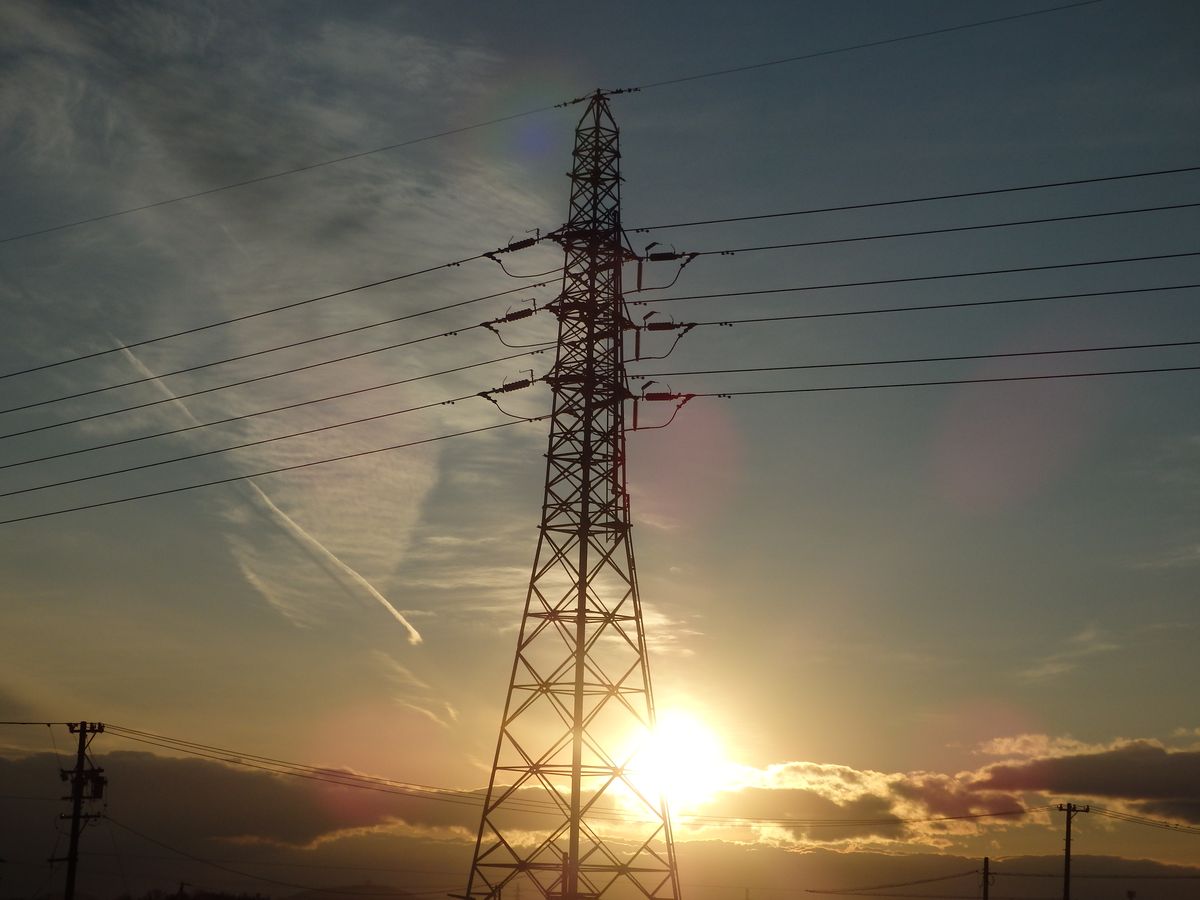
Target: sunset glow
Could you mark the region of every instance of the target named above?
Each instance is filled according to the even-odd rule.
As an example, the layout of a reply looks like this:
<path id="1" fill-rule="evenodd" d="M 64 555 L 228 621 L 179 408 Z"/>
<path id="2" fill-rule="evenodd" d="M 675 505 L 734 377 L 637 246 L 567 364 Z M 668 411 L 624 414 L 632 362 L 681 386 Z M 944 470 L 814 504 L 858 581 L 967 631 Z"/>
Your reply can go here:
<path id="1" fill-rule="evenodd" d="M 726 757 L 720 740 L 712 728 L 691 713 L 676 709 L 668 709 L 658 715 L 654 731 L 643 735 L 630 769 L 636 773 L 631 780 L 648 800 L 655 800 L 659 795 L 665 797 L 671 811 L 676 815 L 694 810 L 728 785 L 733 765 Z"/>

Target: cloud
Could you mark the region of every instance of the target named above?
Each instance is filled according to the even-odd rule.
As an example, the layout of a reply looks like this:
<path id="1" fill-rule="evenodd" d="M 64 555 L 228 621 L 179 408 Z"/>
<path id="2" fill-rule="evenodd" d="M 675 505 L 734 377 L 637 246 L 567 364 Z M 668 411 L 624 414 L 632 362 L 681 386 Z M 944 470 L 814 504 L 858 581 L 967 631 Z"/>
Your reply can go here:
<path id="1" fill-rule="evenodd" d="M 1039 682 L 1048 680 L 1075 670 L 1087 659 L 1097 655 L 1119 650 L 1121 646 L 1106 639 L 1098 629 L 1090 625 L 1077 634 L 1068 638 L 1062 649 L 1046 656 L 1023 669 L 1017 673 L 1019 679 L 1028 682 Z"/>
<path id="2" fill-rule="evenodd" d="M 976 752 L 986 756 L 1009 757 L 1039 757 L 1072 755 L 1109 749 L 1110 745 L 1089 744 L 1067 736 L 1055 736 L 1025 733 L 1017 735 L 994 738 L 979 745 Z"/>
<path id="3" fill-rule="evenodd" d="M 1151 740 L 1129 741 L 1118 748 L 1098 752 L 1027 760 L 1022 762 L 997 764 L 986 768 L 972 783 L 974 789 L 1022 792 L 1041 792 L 1063 796 L 1109 798 L 1153 804 L 1159 807 L 1176 809 L 1182 818 L 1186 812 L 1188 821 L 1200 822 L 1200 817 L 1195 816 L 1196 806 L 1200 801 L 1200 751 L 1172 751 Z"/>
<path id="4" fill-rule="evenodd" d="M 233 482 L 233 487 L 249 500 L 252 507 L 283 532 L 290 540 L 323 569 L 349 593 L 364 595 L 379 604 L 407 631 L 409 643 L 418 645 L 422 640 L 421 635 L 401 613 L 372 585 L 360 574 L 335 555 L 279 507 L 252 479 Z M 245 552 L 245 545 L 234 541 L 234 552 L 240 556 L 246 578 L 274 607 L 303 625 L 310 612 L 296 608 L 296 601 L 282 596 L 289 582 L 281 580 L 274 583 L 264 578 L 250 563 L 257 558 L 253 552 Z M 122 345 L 122 352 L 126 359 L 165 396 L 175 401 L 170 406 L 179 412 L 189 425 L 201 425 L 189 409 L 161 379 L 156 377 L 132 351 Z M 233 521 L 244 520 L 244 512 L 232 509 L 228 515 Z M 282 590 L 275 584 L 283 584 Z"/>

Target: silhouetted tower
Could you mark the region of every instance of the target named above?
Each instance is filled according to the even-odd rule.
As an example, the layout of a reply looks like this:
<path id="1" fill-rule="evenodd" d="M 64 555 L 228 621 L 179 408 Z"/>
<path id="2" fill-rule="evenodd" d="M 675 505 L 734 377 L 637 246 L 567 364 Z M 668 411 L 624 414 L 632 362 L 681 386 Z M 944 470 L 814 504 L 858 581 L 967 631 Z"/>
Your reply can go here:
<path id="1" fill-rule="evenodd" d="M 655 716 L 632 546 L 625 462 L 624 403 L 629 398 L 624 371 L 623 333 L 629 327 L 621 290 L 621 266 L 630 255 L 621 241 L 618 133 L 604 91 L 593 94 L 575 132 L 569 221 L 552 236 L 566 251 L 562 293 L 549 305 L 558 320 L 557 357 L 547 380 L 553 393 L 544 498 L 539 535 L 495 756 L 465 897 L 497 898 L 504 887 L 531 884 L 545 899 L 577 900 L 599 897 L 679 900 L 678 880 L 667 803 L 629 766 L 637 738 L 653 727 Z"/>

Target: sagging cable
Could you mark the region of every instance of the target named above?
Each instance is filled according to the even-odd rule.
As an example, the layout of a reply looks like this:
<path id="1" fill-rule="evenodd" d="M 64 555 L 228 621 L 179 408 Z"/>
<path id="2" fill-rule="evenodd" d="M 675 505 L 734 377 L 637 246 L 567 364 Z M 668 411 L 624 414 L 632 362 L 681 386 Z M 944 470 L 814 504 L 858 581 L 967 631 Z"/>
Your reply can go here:
<path id="1" fill-rule="evenodd" d="M 655 359 L 664 359 L 670 356 L 684 336 L 697 326 L 697 323 L 677 323 L 673 321 L 649 321 L 655 310 L 643 316 L 643 325 L 632 325 L 635 332 L 635 351 L 634 356 L 636 361 Z M 677 331 L 676 337 L 666 353 L 656 356 L 642 356 L 641 349 L 641 336 L 643 331 L 654 332 Z"/>
<path id="2" fill-rule="evenodd" d="M 659 383 L 655 381 L 649 381 L 642 385 L 642 393 L 633 399 L 633 420 L 632 431 L 647 430 L 656 430 L 668 427 L 673 422 L 680 411 L 686 404 L 696 396 L 694 393 L 676 393 L 670 390 L 668 385 L 666 391 L 650 391 L 646 390 L 652 385 Z M 676 405 L 668 420 L 662 424 L 651 426 L 643 426 L 639 424 L 639 405 L 641 401 L 652 402 L 668 402 L 675 401 Z"/>

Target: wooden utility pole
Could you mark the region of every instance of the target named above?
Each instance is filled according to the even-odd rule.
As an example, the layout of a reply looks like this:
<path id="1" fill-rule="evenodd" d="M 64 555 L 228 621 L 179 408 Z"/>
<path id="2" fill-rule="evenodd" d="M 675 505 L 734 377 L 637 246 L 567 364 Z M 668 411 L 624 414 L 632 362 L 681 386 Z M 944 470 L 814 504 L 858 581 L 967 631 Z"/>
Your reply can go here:
<path id="1" fill-rule="evenodd" d="M 88 762 L 86 753 L 91 737 L 104 731 L 103 723 L 80 722 L 68 724 L 70 732 L 78 736 L 75 768 L 59 770 L 62 780 L 71 782 L 71 795 L 62 799 L 71 801 L 71 813 L 59 816 L 71 821 L 68 849 L 66 882 L 64 890 L 64 900 L 74 900 L 78 859 L 79 839 L 84 821 L 99 817 L 94 814 L 83 814 L 83 801 L 101 799 L 107 779 L 103 775 L 103 769 L 92 766 Z M 54 858 L 50 862 L 61 862 L 64 858 Z"/>
<path id="2" fill-rule="evenodd" d="M 1058 810 L 1065 813 L 1064 867 L 1063 900 L 1070 900 L 1070 874 L 1071 852 L 1071 827 L 1074 816 L 1081 812 L 1090 812 L 1090 806 L 1079 807 L 1071 803 L 1058 805 Z"/>

